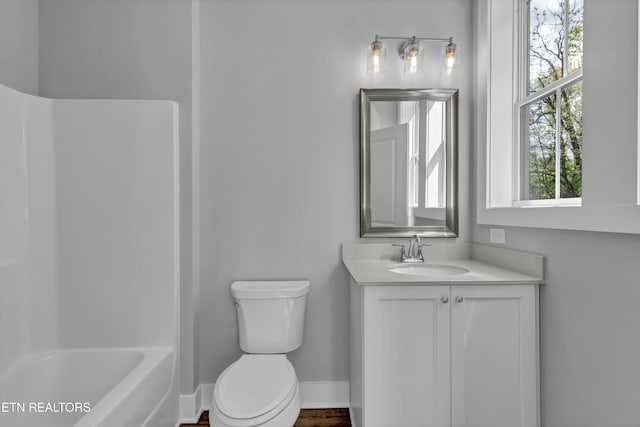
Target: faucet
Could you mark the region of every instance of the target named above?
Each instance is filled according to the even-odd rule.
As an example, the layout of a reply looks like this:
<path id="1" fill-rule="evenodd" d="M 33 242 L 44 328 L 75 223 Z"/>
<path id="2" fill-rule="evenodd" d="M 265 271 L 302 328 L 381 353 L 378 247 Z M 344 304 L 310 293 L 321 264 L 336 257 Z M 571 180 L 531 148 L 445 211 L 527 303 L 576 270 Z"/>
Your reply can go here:
<path id="1" fill-rule="evenodd" d="M 407 249 L 405 249 L 405 246 L 401 244 L 392 244 L 392 246 L 397 246 L 401 248 L 401 262 L 406 263 L 413 263 L 424 262 L 424 258 L 422 252 L 422 247 L 431 246 L 430 244 L 421 243 L 419 235 L 412 235 Z"/>

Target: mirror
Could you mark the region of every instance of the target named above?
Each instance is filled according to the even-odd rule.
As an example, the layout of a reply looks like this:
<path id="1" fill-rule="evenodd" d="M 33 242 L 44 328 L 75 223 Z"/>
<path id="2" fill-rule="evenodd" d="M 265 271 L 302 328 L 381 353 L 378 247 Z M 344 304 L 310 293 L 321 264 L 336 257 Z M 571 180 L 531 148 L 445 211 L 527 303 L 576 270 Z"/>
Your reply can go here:
<path id="1" fill-rule="evenodd" d="M 458 91 L 454 89 L 360 89 L 360 171 L 361 237 L 402 237 L 416 234 L 425 237 L 457 237 L 458 229 L 457 194 L 457 125 Z"/>

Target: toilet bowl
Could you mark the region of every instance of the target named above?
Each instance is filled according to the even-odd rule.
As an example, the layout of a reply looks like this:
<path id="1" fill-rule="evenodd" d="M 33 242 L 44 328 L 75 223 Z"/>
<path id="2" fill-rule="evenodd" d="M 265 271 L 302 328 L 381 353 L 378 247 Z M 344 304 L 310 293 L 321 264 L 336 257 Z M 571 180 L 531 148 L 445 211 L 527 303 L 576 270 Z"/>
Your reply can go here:
<path id="1" fill-rule="evenodd" d="M 298 382 L 293 367 L 284 355 L 245 355 L 224 370 L 216 382 L 214 389 L 214 403 L 211 415 L 211 427 L 246 427 L 250 426 L 271 427 L 293 426 L 300 412 L 300 403 Z"/>
<path id="2" fill-rule="evenodd" d="M 291 427 L 295 424 L 301 408 L 298 380 L 293 367 L 285 354 L 296 349 L 302 344 L 305 308 L 310 285 L 308 281 L 247 281 L 232 283 L 231 290 L 237 310 L 240 348 L 246 353 L 224 370 L 216 380 L 210 417 L 212 427 Z"/>

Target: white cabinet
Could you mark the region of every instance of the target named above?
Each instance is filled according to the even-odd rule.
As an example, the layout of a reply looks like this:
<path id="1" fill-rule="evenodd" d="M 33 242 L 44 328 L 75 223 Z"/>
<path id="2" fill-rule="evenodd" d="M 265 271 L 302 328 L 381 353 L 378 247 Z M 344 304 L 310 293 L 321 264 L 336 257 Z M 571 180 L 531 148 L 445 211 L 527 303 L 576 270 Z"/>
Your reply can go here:
<path id="1" fill-rule="evenodd" d="M 364 392 L 365 405 L 364 418 L 367 427 L 415 426 L 434 427 L 448 425 L 449 414 L 450 366 L 449 350 L 450 346 L 449 330 L 450 326 L 449 306 L 440 300 L 444 297 L 449 298 L 449 288 L 440 286 L 405 286 L 385 287 L 370 286 L 366 288 L 364 295 L 364 358 L 363 375 L 366 388 Z"/>
<path id="2" fill-rule="evenodd" d="M 351 290 L 351 364 L 352 414 L 354 427 L 538 427 L 538 373 L 537 285 L 487 285 L 455 286 L 401 285 L 397 284 L 364 286 L 352 283 Z"/>
<path id="3" fill-rule="evenodd" d="M 537 290 L 536 285 L 525 285 L 501 286 L 451 286 L 451 378 L 452 382 L 451 427 L 534 427 L 538 425 L 538 375 Z"/>

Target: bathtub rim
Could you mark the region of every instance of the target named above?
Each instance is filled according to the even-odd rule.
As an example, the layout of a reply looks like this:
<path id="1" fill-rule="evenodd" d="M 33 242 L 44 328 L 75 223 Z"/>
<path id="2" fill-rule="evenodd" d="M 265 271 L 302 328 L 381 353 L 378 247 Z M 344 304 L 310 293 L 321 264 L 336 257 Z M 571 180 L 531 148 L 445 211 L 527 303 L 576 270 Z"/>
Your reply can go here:
<path id="1" fill-rule="evenodd" d="M 141 356 L 133 367 L 126 372 L 122 378 L 93 404 L 89 411 L 77 420 L 73 425 L 79 427 L 92 425 L 102 422 L 126 400 L 130 398 L 136 387 L 155 372 L 161 373 L 165 369 L 169 370 L 164 373 L 168 376 L 169 384 L 173 384 L 176 359 L 176 353 L 174 347 L 164 346 L 144 347 L 72 348 L 53 349 L 38 353 L 32 354 L 19 361 L 0 376 L 0 382 L 9 381 L 15 376 L 42 362 L 46 363 L 47 359 L 59 356 L 83 354 L 95 354 L 107 357 L 111 354 L 117 354 L 128 353 Z M 149 417 L 158 409 L 170 393 L 171 387 L 159 394 L 157 404 L 150 408 Z M 169 367 L 162 367 L 163 362 Z"/>

